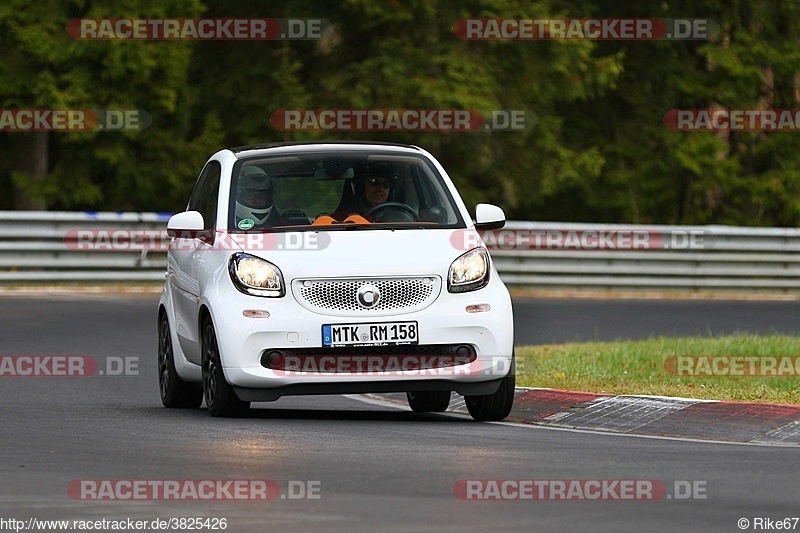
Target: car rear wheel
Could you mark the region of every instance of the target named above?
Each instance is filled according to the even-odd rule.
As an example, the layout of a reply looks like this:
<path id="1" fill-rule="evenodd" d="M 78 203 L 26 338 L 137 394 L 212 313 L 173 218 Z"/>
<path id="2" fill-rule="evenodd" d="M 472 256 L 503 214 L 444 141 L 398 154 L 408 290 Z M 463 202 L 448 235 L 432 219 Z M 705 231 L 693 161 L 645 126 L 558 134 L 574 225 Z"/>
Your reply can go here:
<path id="1" fill-rule="evenodd" d="M 406 392 L 409 405 L 414 412 L 445 412 L 449 406 L 451 395 L 450 391 L 420 391 L 416 392 Z"/>
<path id="2" fill-rule="evenodd" d="M 219 417 L 233 417 L 245 415 L 250 406 L 250 402 L 244 402 L 237 397 L 234 390 L 226 380 L 224 374 L 214 327 L 209 317 L 204 323 L 202 342 L 202 371 L 203 393 L 208 411 L 211 415 Z"/>
<path id="3" fill-rule="evenodd" d="M 505 419 L 509 414 L 513 404 L 515 389 L 515 360 L 512 355 L 511 366 L 508 374 L 503 378 L 497 391 L 493 394 L 477 396 L 466 396 L 465 399 L 466 406 L 471 416 L 477 421 L 499 421 Z"/>
<path id="4" fill-rule="evenodd" d="M 202 391 L 198 386 L 183 381 L 176 372 L 174 362 L 174 356 L 169 325 L 166 314 L 162 314 L 159 319 L 158 332 L 159 337 L 158 352 L 158 365 L 160 396 L 164 406 L 170 408 L 197 408 L 201 405 L 203 397 Z"/>

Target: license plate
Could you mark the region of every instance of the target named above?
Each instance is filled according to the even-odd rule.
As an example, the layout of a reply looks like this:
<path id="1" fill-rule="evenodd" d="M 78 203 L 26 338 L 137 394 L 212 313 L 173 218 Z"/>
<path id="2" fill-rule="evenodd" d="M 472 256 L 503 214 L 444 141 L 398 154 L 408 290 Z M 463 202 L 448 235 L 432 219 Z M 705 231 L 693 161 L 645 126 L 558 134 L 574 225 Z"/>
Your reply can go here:
<path id="1" fill-rule="evenodd" d="M 412 345 L 418 343 L 418 327 L 417 322 L 369 323 L 363 324 L 335 324 L 322 326 L 322 343 L 324 347 Z"/>

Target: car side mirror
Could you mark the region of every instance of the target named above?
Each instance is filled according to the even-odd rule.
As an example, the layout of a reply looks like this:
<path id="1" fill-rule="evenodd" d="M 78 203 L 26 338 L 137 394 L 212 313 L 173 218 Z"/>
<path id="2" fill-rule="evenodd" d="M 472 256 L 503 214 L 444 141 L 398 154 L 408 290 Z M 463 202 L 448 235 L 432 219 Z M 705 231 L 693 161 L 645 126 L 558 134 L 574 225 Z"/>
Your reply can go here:
<path id="1" fill-rule="evenodd" d="M 476 212 L 475 227 L 478 230 L 492 230 L 504 228 L 506 220 L 504 212 L 500 207 L 490 204 L 481 203 L 476 205 L 475 214 Z"/>
<path id="2" fill-rule="evenodd" d="M 187 211 L 173 215 L 169 220 L 167 226 L 167 232 L 170 237 L 180 239 L 193 239 L 198 238 L 202 240 L 207 241 L 213 230 L 204 229 L 205 223 L 202 214 L 197 211 Z"/>

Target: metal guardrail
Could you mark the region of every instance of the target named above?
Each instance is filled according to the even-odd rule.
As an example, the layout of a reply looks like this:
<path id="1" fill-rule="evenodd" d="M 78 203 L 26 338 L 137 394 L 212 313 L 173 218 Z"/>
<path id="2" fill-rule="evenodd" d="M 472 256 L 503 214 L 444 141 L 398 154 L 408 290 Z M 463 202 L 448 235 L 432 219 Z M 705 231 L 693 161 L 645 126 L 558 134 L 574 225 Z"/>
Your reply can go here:
<path id="1" fill-rule="evenodd" d="M 503 280 L 510 285 L 569 288 L 621 288 L 675 290 L 722 290 L 788 292 L 800 292 L 800 228 L 754 228 L 723 226 L 688 226 L 510 222 L 503 228 L 522 235 L 541 234 L 544 246 L 532 249 L 493 249 L 492 256 Z M 576 235 L 597 230 L 644 236 L 647 245 L 615 248 L 596 247 L 564 249 L 569 242 L 569 233 Z M 555 247 L 547 246 L 546 235 L 557 236 Z"/>
<path id="2" fill-rule="evenodd" d="M 132 248 L 123 251 L 124 246 L 108 246 L 107 250 L 82 250 L 67 238 L 69 233 L 81 230 L 93 231 L 108 230 L 110 238 L 114 230 L 134 230 L 154 232 L 162 232 L 166 240 L 166 223 L 171 214 L 151 213 L 100 213 L 64 212 L 0 211 L 0 282 L 17 282 L 50 281 L 68 282 L 119 281 L 152 281 L 163 280 L 166 262 L 166 252 Z"/>
<path id="3" fill-rule="evenodd" d="M 500 275 L 508 285 L 561 288 L 623 288 L 693 290 L 732 289 L 742 291 L 800 292 L 800 228 L 750 228 L 723 226 L 658 226 L 524 222 L 509 221 L 504 228 L 484 235 Z M 168 240 L 165 229 L 169 214 L 153 213 L 92 213 L 0 211 L 0 282 L 111 281 L 161 281 L 165 267 L 164 245 Z M 113 239 L 115 230 L 134 230 L 162 244 L 156 247 L 131 245 L 116 241 L 105 248 L 96 244 L 90 249 L 81 246 L 78 231 L 104 231 Z M 624 246 L 632 234 L 639 237 L 639 246 Z"/>

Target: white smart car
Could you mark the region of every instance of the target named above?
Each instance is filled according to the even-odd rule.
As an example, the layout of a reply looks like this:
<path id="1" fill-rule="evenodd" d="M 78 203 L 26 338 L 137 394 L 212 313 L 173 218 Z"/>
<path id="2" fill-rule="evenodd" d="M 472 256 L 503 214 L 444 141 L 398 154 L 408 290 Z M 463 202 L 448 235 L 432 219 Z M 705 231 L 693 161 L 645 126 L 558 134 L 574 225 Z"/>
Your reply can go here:
<path id="1" fill-rule="evenodd" d="M 158 307 L 159 353 L 159 382 L 162 401 L 166 407 L 199 407 L 203 400 L 212 416 L 236 416 L 245 413 L 252 402 L 273 401 L 284 395 L 406 392 L 411 409 L 420 412 L 446 411 L 452 390 L 464 396 L 471 415 L 478 420 L 501 420 L 509 414 L 514 396 L 513 324 L 511 300 L 476 230 L 502 228 L 506 219 L 500 207 L 479 203 L 473 220 L 446 172 L 431 154 L 416 146 L 363 142 L 323 142 L 261 145 L 221 150 L 210 158 L 200 174 L 185 212 L 174 215 L 167 225 L 171 238 L 165 284 Z"/>

